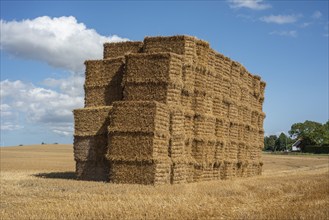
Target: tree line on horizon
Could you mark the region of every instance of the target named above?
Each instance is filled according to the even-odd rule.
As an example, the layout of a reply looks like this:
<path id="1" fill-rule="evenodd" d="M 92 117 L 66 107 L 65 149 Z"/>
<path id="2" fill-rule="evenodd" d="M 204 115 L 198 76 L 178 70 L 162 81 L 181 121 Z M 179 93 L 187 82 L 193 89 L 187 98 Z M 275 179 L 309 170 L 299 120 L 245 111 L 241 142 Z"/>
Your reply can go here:
<path id="1" fill-rule="evenodd" d="M 264 151 L 282 151 L 291 150 L 293 144 L 299 139 L 303 148 L 307 146 L 313 146 L 329 148 L 329 120 L 323 124 L 318 122 L 306 120 L 305 122 L 301 123 L 294 123 L 289 131 L 288 130 L 289 136 L 282 132 L 279 136 L 275 135 L 264 136 Z"/>

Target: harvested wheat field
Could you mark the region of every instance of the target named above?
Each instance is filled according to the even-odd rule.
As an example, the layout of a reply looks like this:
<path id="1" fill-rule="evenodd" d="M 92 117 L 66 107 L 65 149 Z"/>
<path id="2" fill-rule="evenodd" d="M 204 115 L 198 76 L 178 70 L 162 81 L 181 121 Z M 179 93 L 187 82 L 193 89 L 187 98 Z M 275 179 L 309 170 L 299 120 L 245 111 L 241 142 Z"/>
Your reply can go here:
<path id="1" fill-rule="evenodd" d="M 329 219 L 329 179 L 328 156 L 305 156 L 263 155 L 264 161 L 263 174 L 259 176 L 229 180 L 220 180 L 186 184 L 151 186 L 128 184 L 114 184 L 101 182 L 83 181 L 75 180 L 75 167 L 72 145 L 44 145 L 40 146 L 29 146 L 1 148 L 1 192 L 0 219 Z"/>

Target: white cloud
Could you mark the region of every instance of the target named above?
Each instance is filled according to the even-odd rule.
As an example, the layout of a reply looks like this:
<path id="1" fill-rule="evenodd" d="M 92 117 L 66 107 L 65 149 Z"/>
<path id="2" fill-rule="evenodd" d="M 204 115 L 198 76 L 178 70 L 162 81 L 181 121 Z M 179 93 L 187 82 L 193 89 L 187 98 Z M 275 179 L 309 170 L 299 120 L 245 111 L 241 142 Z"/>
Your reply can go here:
<path id="1" fill-rule="evenodd" d="M 1 20 L 1 49 L 15 56 L 26 59 L 31 59 L 43 61 L 54 67 L 62 68 L 77 73 L 81 73 L 85 69 L 83 64 L 86 59 L 98 59 L 102 58 L 103 44 L 105 42 L 114 42 L 125 41 L 129 39 L 119 37 L 115 35 L 111 36 L 103 36 L 99 34 L 93 29 L 89 29 L 82 23 L 78 23 L 75 17 L 59 17 L 51 18 L 47 16 L 43 16 L 30 20 L 30 19 L 19 21 L 9 21 Z"/>
<path id="2" fill-rule="evenodd" d="M 293 30 L 288 30 L 290 31 L 273 31 L 268 34 L 273 35 L 284 36 L 289 37 L 297 37 L 298 35 L 297 31 Z"/>
<path id="3" fill-rule="evenodd" d="M 3 104 L 1 105 L 1 109 L 5 109 L 2 111 L 11 112 L 14 114 L 20 114 L 22 118 L 24 116 L 26 121 L 32 123 L 38 123 L 56 125 L 60 125 L 64 123 L 69 123 L 72 127 L 73 119 L 72 110 L 74 109 L 83 107 L 84 100 L 83 96 L 76 96 L 59 92 L 49 89 L 38 87 L 31 84 L 26 84 L 19 80 L 15 81 L 4 80 L 0 82 L 0 90 L 2 97 Z M 8 125 L 8 121 L 2 121 L 1 127 L 9 130 L 14 128 Z M 51 129 L 55 131 L 60 129 Z"/>
<path id="4" fill-rule="evenodd" d="M 271 5 L 266 3 L 265 4 L 263 0 L 228 0 L 229 4 L 231 8 L 246 8 L 254 10 L 264 10 L 272 7 L 271 6 Z"/>
<path id="5" fill-rule="evenodd" d="M 73 124 L 68 123 L 64 123 L 62 124 L 61 124 L 57 126 L 52 126 L 51 128 L 52 132 L 53 132 L 61 136 L 71 136 L 73 135 L 73 131 L 74 129 L 72 125 Z"/>
<path id="6" fill-rule="evenodd" d="M 312 14 L 312 18 L 317 19 L 321 18 L 322 17 L 322 13 L 320 11 L 316 11 Z"/>
<path id="7" fill-rule="evenodd" d="M 103 55 L 103 42 L 116 42 L 129 40 L 116 35 L 108 36 L 103 36 L 99 34 L 94 30 L 86 27 L 83 23 L 79 23 L 75 17 L 53 17 L 44 16 L 31 19 L 16 21 L 0 20 L 1 41 L 1 50 L 20 58 L 37 60 L 49 64 L 50 66 L 63 69 L 69 72 L 68 76 L 58 79 L 50 78 L 46 76 L 41 85 L 37 86 L 32 83 L 28 82 L 4 80 L 0 82 L 1 112 L 1 130 L 5 130 L 10 131 L 18 129 L 32 125 L 48 130 L 59 135 L 70 136 L 73 134 L 73 117 L 72 110 L 83 107 L 84 101 L 84 92 L 83 88 L 84 78 L 84 61 L 92 59 L 101 59 Z"/>
<path id="8" fill-rule="evenodd" d="M 5 122 L 1 124 L 1 130 L 4 131 L 12 131 L 24 128 L 23 126 L 15 124 L 9 122 Z"/>
<path id="9" fill-rule="evenodd" d="M 294 23 L 298 20 L 301 15 L 268 15 L 270 16 L 265 16 L 260 18 L 261 21 L 268 23 L 285 24 Z"/>

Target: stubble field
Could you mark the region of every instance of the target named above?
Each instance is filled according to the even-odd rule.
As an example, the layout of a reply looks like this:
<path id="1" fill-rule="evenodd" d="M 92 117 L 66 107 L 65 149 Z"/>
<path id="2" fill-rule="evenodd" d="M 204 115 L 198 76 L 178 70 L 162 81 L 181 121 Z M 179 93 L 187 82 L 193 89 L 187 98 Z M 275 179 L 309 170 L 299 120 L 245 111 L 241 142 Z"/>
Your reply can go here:
<path id="1" fill-rule="evenodd" d="M 0 219 L 329 219 L 329 156 L 313 156 L 263 155 L 264 164 L 262 176 L 240 179 L 203 182 L 190 184 L 155 186 L 131 185 L 122 185 L 99 182 L 75 181 L 73 153 L 72 145 L 44 145 L 40 146 L 28 146 L 0 148 L 1 164 Z"/>

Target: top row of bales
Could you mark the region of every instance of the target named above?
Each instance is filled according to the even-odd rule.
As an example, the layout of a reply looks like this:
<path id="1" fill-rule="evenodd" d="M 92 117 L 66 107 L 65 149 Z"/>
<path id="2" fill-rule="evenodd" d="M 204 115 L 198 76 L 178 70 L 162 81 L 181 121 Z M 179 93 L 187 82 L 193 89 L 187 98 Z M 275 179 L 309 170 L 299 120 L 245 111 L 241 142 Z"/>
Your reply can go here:
<path id="1" fill-rule="evenodd" d="M 171 52 L 182 56 L 183 70 L 187 70 L 183 74 L 184 86 L 183 90 L 187 92 L 192 92 L 195 88 L 188 82 L 188 69 L 191 68 L 198 69 L 207 74 L 208 82 L 218 82 L 217 85 L 220 84 L 229 85 L 226 87 L 237 85 L 243 90 L 245 90 L 260 99 L 264 99 L 264 90 L 266 85 L 259 76 L 250 74 L 241 64 L 211 49 L 209 43 L 190 36 L 174 36 L 170 37 L 146 37 L 142 43 L 142 41 L 132 42 L 104 43 L 104 52 L 103 54 L 104 60 L 99 62 L 104 62 L 108 59 L 124 56 L 128 54 L 145 53 L 160 53 Z M 226 92 L 220 91 L 222 95 Z M 123 74 L 123 70 L 119 73 Z M 217 92 L 215 88 L 213 92 Z M 87 66 L 87 73 L 88 71 L 88 64 Z"/>

